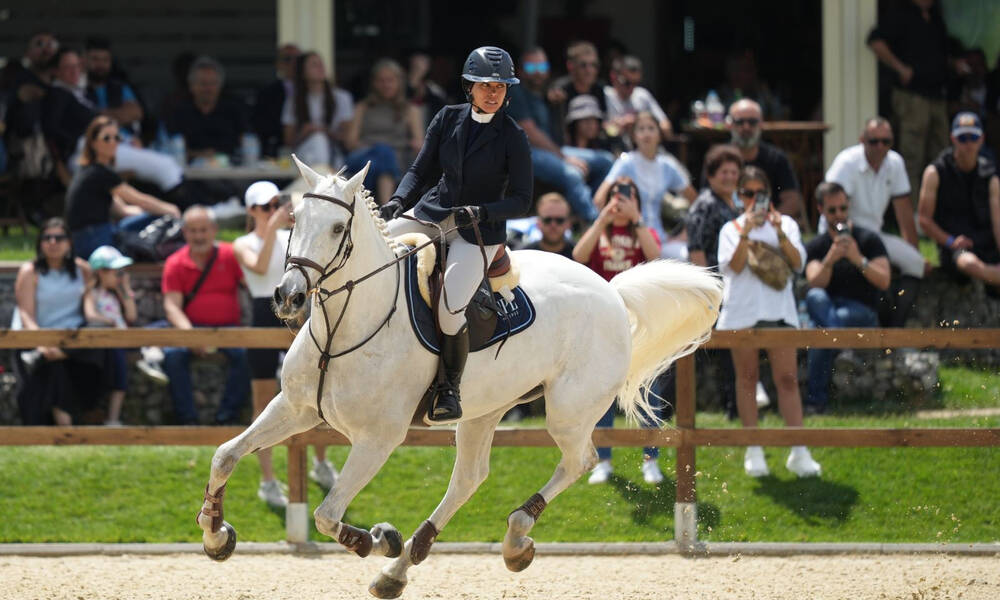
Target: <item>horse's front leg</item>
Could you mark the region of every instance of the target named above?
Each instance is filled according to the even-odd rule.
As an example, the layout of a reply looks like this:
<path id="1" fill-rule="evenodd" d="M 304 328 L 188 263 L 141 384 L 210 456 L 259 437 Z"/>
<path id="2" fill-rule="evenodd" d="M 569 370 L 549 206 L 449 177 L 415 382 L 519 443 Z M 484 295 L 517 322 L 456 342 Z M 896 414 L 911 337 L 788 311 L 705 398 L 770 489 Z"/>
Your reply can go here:
<path id="1" fill-rule="evenodd" d="M 505 411 L 499 411 L 476 419 L 459 423 L 456 433 L 456 460 L 447 492 L 431 516 L 421 524 L 411 539 L 407 541 L 402 553 L 393 561 L 385 566 L 369 587 L 369 592 L 379 598 L 396 598 L 401 594 L 407 582 L 406 573 L 410 566 L 418 564 L 426 558 L 437 536 L 458 510 L 474 493 L 489 474 L 489 459 L 494 431 Z"/>
<path id="2" fill-rule="evenodd" d="M 366 557 L 372 552 L 385 556 L 396 557 L 402 549 L 402 539 L 396 529 L 387 523 L 378 524 L 369 532 L 340 521 L 348 505 L 379 471 L 395 448 L 404 441 L 407 429 L 406 424 L 396 427 L 382 422 L 377 432 L 366 433 L 359 439 L 352 439 L 351 449 L 334 486 L 314 512 L 314 519 L 318 531 L 336 540 L 346 548 L 362 557 Z"/>
<path id="3" fill-rule="evenodd" d="M 213 456 L 209 481 L 206 487 L 204 504 L 197 517 L 197 523 L 204 530 L 203 541 L 206 554 L 215 560 L 224 560 L 231 555 L 235 546 L 236 535 L 234 530 L 223 518 L 223 499 L 226 483 L 239 460 L 248 453 L 278 444 L 292 435 L 311 429 L 321 422 L 315 411 L 303 406 L 294 406 L 280 392 L 244 432 L 219 447 Z"/>

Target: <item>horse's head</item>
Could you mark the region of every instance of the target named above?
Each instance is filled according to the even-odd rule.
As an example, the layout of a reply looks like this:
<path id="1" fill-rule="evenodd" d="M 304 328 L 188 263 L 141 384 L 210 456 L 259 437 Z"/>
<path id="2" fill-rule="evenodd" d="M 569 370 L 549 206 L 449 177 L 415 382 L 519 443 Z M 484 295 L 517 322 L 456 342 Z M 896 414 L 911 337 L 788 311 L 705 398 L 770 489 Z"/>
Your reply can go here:
<path id="1" fill-rule="evenodd" d="M 312 191 L 293 205 L 294 226 L 289 240 L 286 270 L 274 294 L 274 304 L 277 316 L 282 319 L 304 321 L 310 292 L 345 264 L 353 249 L 352 230 L 355 214 L 369 214 L 368 200 L 361 194 L 363 181 L 368 171 L 369 164 L 349 180 L 337 175 L 321 176 L 293 155 L 294 160 L 302 176 Z"/>

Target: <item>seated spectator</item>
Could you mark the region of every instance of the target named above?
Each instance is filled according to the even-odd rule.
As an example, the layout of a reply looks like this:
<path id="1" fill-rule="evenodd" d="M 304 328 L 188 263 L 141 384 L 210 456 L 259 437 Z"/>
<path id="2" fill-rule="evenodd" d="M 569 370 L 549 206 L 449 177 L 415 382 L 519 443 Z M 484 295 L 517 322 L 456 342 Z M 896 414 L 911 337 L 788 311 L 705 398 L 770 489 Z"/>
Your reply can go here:
<path id="1" fill-rule="evenodd" d="M 140 191 L 123 181 L 113 169 L 117 149 L 121 144 L 117 123 L 105 116 L 97 116 L 89 125 L 84 136 L 84 145 L 79 160 L 80 166 L 69 185 L 66 197 L 66 221 L 73 238 L 74 248 L 80 257 L 88 256 L 100 246 L 115 245 L 115 234 L 116 230 L 139 231 L 158 215 L 180 216 L 179 208 Z M 117 224 L 112 223 L 112 219 L 118 220 Z"/>
<path id="2" fill-rule="evenodd" d="M 719 89 L 720 98 L 724 105 L 730 105 L 743 98 L 755 101 L 761 108 L 763 117 L 769 120 L 784 120 L 788 119 L 790 111 L 764 81 L 759 79 L 755 53 L 749 49 L 743 49 L 728 56 L 725 65 L 726 82 Z"/>
<path id="3" fill-rule="evenodd" d="M 284 145 L 284 128 L 281 122 L 286 100 L 294 96 L 295 61 L 301 52 L 297 45 L 288 43 L 282 45 L 277 49 L 276 62 L 276 79 L 259 90 L 256 97 L 251 118 L 252 127 L 261 142 L 261 155 L 269 157 L 278 157 L 278 149 Z"/>
<path id="4" fill-rule="evenodd" d="M 566 136 L 567 144 L 562 151 L 574 153 L 579 149 L 593 151 L 587 155 L 599 170 L 594 173 L 595 177 L 600 176 L 602 170 L 605 175 L 614 161 L 614 157 L 610 151 L 611 146 L 603 127 L 603 115 L 595 98 L 588 95 L 581 95 L 574 98 L 569 104 L 569 110 L 566 117 Z"/>
<path id="5" fill-rule="evenodd" d="M 658 258 L 660 254 L 659 241 L 654 230 L 644 225 L 640 211 L 639 189 L 630 178 L 622 176 L 613 186 L 609 200 L 603 207 L 597 220 L 586 230 L 573 250 L 573 258 L 589 267 L 596 273 L 609 281 L 616 275 L 640 263 Z M 614 471 L 611 462 L 612 448 L 601 447 L 597 449 L 600 461 L 594 468 L 588 480 L 590 484 L 606 483 Z M 658 447 L 644 448 L 644 459 L 641 469 L 645 482 L 654 484 L 662 482 L 663 476 L 658 464 Z M 598 428 L 613 428 L 615 410 L 613 404 L 597 424 Z"/>
<path id="6" fill-rule="evenodd" d="M 614 164 L 604 181 L 597 190 L 594 200 L 598 207 L 603 206 L 611 185 L 621 176 L 627 176 L 637 183 L 643 203 L 641 208 L 644 224 L 656 231 L 659 239 L 664 240 L 667 235 L 661 220 L 663 194 L 668 192 L 684 196 L 690 202 L 695 201 L 697 195 L 684 172 L 674 158 L 659 152 L 659 145 L 662 140 L 662 132 L 653 114 L 645 111 L 636 114 L 633 131 L 633 138 L 635 150 L 621 155 Z"/>
<path id="7" fill-rule="evenodd" d="M 188 161 L 196 158 L 213 159 L 218 155 L 233 156 L 239 146 L 241 136 L 248 128 L 244 111 L 237 101 L 221 96 L 226 75 L 221 64 L 208 56 L 199 56 L 191 65 L 187 77 L 191 98 L 179 103 L 166 118 L 166 129 L 171 134 L 181 134 L 184 138 Z"/>
<path id="8" fill-rule="evenodd" d="M 887 323 L 888 327 L 903 327 L 919 292 L 919 284 L 929 265 L 920 253 L 907 172 L 901 155 L 891 149 L 893 134 L 891 126 L 885 118 L 875 117 L 867 121 L 858 144 L 841 151 L 834 159 L 825 176 L 826 181 L 838 183 L 845 191 L 849 199 L 850 219 L 853 224 L 875 232 L 888 252 L 889 261 L 900 269 L 902 276 L 899 284 L 889 298 L 895 307 Z M 883 216 L 891 202 L 902 237 L 883 232 Z M 830 224 L 821 210 L 820 233 Z"/>
<path id="9" fill-rule="evenodd" d="M 525 132 L 531 151 L 533 173 L 535 178 L 556 188 L 569 202 L 577 217 L 589 223 L 597 219 L 598 213 L 592 202 L 592 189 L 588 183 L 590 168 L 585 158 L 581 158 L 581 152 L 587 156 L 587 151 L 566 153 L 553 139 L 549 111 L 544 96 L 545 87 L 549 77 L 549 65 L 544 50 L 535 47 L 522 55 L 519 76 L 521 83 L 508 89 L 510 99 L 508 113 Z M 601 181 L 594 181 L 596 186 Z"/>
<path id="10" fill-rule="evenodd" d="M 27 47 L 21 60 L 9 60 L 0 72 L 0 102 L 6 103 L 6 115 L 1 119 L 5 126 L 4 137 L 11 161 L 10 169 L 22 178 L 47 179 L 52 173 L 52 163 L 50 153 L 42 137 L 42 103 L 47 91 L 50 78 L 50 66 L 52 58 L 59 49 L 59 42 L 51 32 L 43 30 L 33 34 L 28 41 Z"/>
<path id="11" fill-rule="evenodd" d="M 166 318 L 173 327 L 183 330 L 199 327 L 239 326 L 240 310 L 238 295 L 243 276 L 230 244 L 216 241 L 218 229 L 211 211 L 201 206 L 193 206 L 184 212 L 183 234 L 187 244 L 170 256 L 164 265 L 161 285 Z M 217 350 L 205 347 L 187 348 L 164 348 L 163 369 L 169 378 L 169 386 L 177 421 L 184 426 L 198 424 L 189 365 L 192 356 L 203 357 Z M 231 424 L 239 422 L 241 410 L 249 393 L 249 367 L 245 348 L 219 348 L 229 361 L 225 390 L 215 418 L 216 424 Z"/>
<path id="12" fill-rule="evenodd" d="M 1000 237 L 996 236 L 1000 228 L 1000 184 L 994 163 L 979 154 L 983 143 L 983 133 L 980 118 L 973 113 L 962 112 L 953 119 L 950 139 L 953 145 L 943 151 L 924 171 L 918 209 L 921 229 L 937 243 L 941 268 L 960 279 L 970 277 L 984 281 L 990 294 L 996 297 L 1000 292 Z"/>
<path id="13" fill-rule="evenodd" d="M 626 140 L 631 140 L 633 134 L 632 129 L 637 115 L 641 112 L 648 112 L 652 114 L 664 138 L 672 133 L 671 122 L 651 92 L 640 85 L 643 73 L 641 60 L 634 56 L 626 56 L 612 62 L 609 74 L 610 85 L 604 87 L 604 91 L 607 108 L 606 121 L 621 132 Z"/>
<path id="14" fill-rule="evenodd" d="M 661 210 L 659 222 L 665 233 L 662 244 L 661 257 L 684 261 L 689 261 L 689 256 L 687 248 L 688 240 L 685 224 L 686 218 L 692 204 L 685 196 L 674 196 L 668 192 L 664 194 L 661 203 Z"/>
<path id="15" fill-rule="evenodd" d="M 550 192 L 539 197 L 537 204 L 537 225 L 542 234 L 541 239 L 526 246 L 522 249 L 538 250 L 557 253 L 568 258 L 573 259 L 574 244 L 566 236 L 572 225 L 572 218 L 568 202 L 562 195 L 555 192 Z"/>
<path id="16" fill-rule="evenodd" d="M 751 165 L 763 169 L 774 186 L 776 207 L 780 212 L 791 216 L 805 226 L 805 217 L 801 195 L 796 177 L 790 161 L 785 153 L 775 146 L 761 140 L 762 111 L 758 102 L 745 98 L 736 102 L 730 106 L 726 123 L 731 133 L 731 144 L 739 149 L 745 165 Z"/>
<path id="17" fill-rule="evenodd" d="M 793 289 L 794 272 L 802 271 L 805 254 L 798 227 L 793 219 L 778 212 L 771 202 L 771 188 L 763 169 L 745 167 L 738 181 L 745 205 L 743 214 L 724 225 L 719 235 L 718 262 L 725 286 L 723 303 L 716 329 L 735 330 L 768 327 L 798 327 L 799 323 Z M 798 427 L 802 425 L 802 406 L 797 373 L 796 349 L 791 347 L 766 348 L 778 394 L 779 410 L 787 426 Z M 759 423 L 755 389 L 758 381 L 760 348 L 733 348 L 732 353 L 736 376 L 737 409 L 744 428 L 756 428 Z M 820 476 L 821 468 L 805 446 L 793 446 L 786 462 L 786 467 L 800 477 Z M 765 477 L 769 473 L 762 446 L 748 446 L 744 459 L 744 471 L 751 477 Z"/>
<path id="18" fill-rule="evenodd" d="M 988 86 L 987 82 L 988 70 L 985 52 L 977 47 L 966 50 L 962 57 L 967 68 L 959 71 L 957 77 L 952 78 L 950 88 L 948 92 L 949 100 L 949 115 L 964 111 L 974 112 L 982 117 L 986 115 L 987 109 Z"/>
<path id="19" fill-rule="evenodd" d="M 346 90 L 333 87 L 327 76 L 322 58 L 315 52 L 306 52 L 296 59 L 293 93 L 286 99 L 281 117 L 285 145 L 294 148 L 294 153 L 309 165 L 326 165 L 338 170 L 344 159 L 341 144 L 353 112 L 353 99 Z"/>
<path id="20" fill-rule="evenodd" d="M 428 127 L 431 120 L 441 108 L 449 104 L 447 93 L 439 84 L 430 78 L 431 58 L 426 53 L 417 52 L 409 56 L 409 68 L 407 74 L 407 96 L 412 104 L 418 107 L 422 116 L 424 130 Z"/>
<path id="21" fill-rule="evenodd" d="M 69 186 L 70 172 L 75 171 L 79 163 L 78 159 L 86 143 L 84 135 L 90 125 L 99 115 L 97 108 L 87 97 L 83 82 L 80 59 L 76 52 L 66 47 L 59 51 L 54 59 L 56 67 L 54 80 L 43 102 L 44 114 L 43 127 L 46 137 L 55 149 Z M 132 172 L 139 179 L 153 183 L 167 194 L 175 193 L 183 182 L 183 170 L 169 156 L 128 144 L 117 144 L 114 156 L 114 169 L 119 172 Z"/>
<path id="22" fill-rule="evenodd" d="M 590 95 L 597 99 L 601 112 L 607 114 L 607 108 L 603 85 L 598 80 L 600 69 L 600 60 L 596 47 L 590 41 L 574 41 L 567 46 L 566 55 L 566 63 L 567 75 L 556 80 L 549 89 L 546 96 L 554 117 L 556 129 L 552 129 L 556 140 L 566 143 L 562 136 L 569 102 L 578 95 Z"/>
<path id="23" fill-rule="evenodd" d="M 144 116 L 143 109 L 135 93 L 127 83 L 112 74 L 113 58 L 109 39 L 101 37 L 92 37 L 87 39 L 85 46 L 86 90 L 86 97 L 100 113 L 112 118 L 122 125 L 123 132 L 130 136 L 139 134 L 141 122 Z"/>
<path id="24" fill-rule="evenodd" d="M 807 255 L 806 276 L 810 289 L 805 300 L 811 320 L 818 328 L 877 327 L 879 293 L 889 288 L 890 270 L 886 249 L 876 232 L 853 222 L 849 216 L 850 204 L 847 193 L 837 182 L 824 182 L 819 185 L 815 194 L 821 213 L 827 218 L 828 230 L 812 239 L 806 246 Z M 810 411 L 822 414 L 826 412 L 834 349 L 809 349 L 809 371 L 807 407 Z M 901 171 L 905 182 L 905 171 Z"/>
<path id="25" fill-rule="evenodd" d="M 83 308 L 88 326 L 107 327 L 124 329 L 137 320 L 135 294 L 130 285 L 129 276 L 121 270 L 133 263 L 132 259 L 124 256 L 112 246 L 100 246 L 89 257 L 88 262 L 93 274 L 83 301 Z M 109 407 L 105 426 L 122 426 L 121 413 L 127 389 L 129 371 L 125 349 L 118 348 L 109 351 L 111 363 L 111 391 L 109 399 Z"/>
<path id="26" fill-rule="evenodd" d="M 54 218 L 43 223 L 36 240 L 36 258 L 20 266 L 15 282 L 16 307 L 11 329 L 35 330 L 49 328 L 76 329 L 84 324 L 82 305 L 90 270 L 85 260 L 75 258 L 68 229 L 62 219 Z M 94 407 L 107 388 L 106 373 L 106 352 L 98 349 L 61 349 L 57 347 L 44 346 L 19 353 L 17 366 L 22 375 L 18 395 L 21 420 L 23 425 L 69 425 L 78 420 L 82 413 Z"/>
<path id="27" fill-rule="evenodd" d="M 407 169 L 422 146 L 425 131 L 419 110 L 406 100 L 404 74 L 399 64 L 390 59 L 380 59 L 372 68 L 370 90 L 368 96 L 356 105 L 353 117 L 349 122 L 343 142 L 349 153 L 346 158 L 347 170 L 353 173 L 359 172 L 368 161 L 372 163 L 364 183 L 367 189 L 374 190 L 376 198 L 380 205 L 388 201 L 394 191 L 401 172 Z"/>

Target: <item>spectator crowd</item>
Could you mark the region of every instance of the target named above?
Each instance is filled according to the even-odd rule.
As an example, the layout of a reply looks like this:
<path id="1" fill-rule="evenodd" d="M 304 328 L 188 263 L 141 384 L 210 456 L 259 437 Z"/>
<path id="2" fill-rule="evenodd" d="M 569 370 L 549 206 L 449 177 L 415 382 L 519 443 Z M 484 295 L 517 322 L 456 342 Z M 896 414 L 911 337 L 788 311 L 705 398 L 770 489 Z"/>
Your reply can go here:
<path id="1" fill-rule="evenodd" d="M 982 51 L 960 49 L 951 42 L 936 2 L 907 0 L 872 29 L 866 44 L 894 76 L 891 116 L 870 115 L 856 143 L 838 152 L 817 189 L 802 190 L 786 150 L 764 140 L 764 120 L 785 115 L 780 99 L 757 76 L 752 53 L 730 57 L 722 89 L 729 142 L 709 148 L 695 177 L 670 151 L 676 123 L 642 82 L 643 61 L 626 53 L 610 59 L 603 80 L 601 52 L 589 41 L 570 42 L 557 64 L 540 46 L 522 51 L 506 111 L 528 137 L 537 200 L 534 218 L 520 220 L 512 246 L 555 253 L 585 265 L 606 279 L 639 263 L 660 258 L 683 260 L 717 271 L 726 285 L 718 330 L 806 326 L 800 315 L 819 328 L 905 326 L 931 266 L 919 248 L 921 234 L 936 246 L 941 270 L 956 281 L 981 280 L 988 295 L 1000 298 L 1000 182 L 986 136 L 1000 115 L 1000 75 L 987 73 Z M 276 49 L 276 78 L 261 87 L 251 106 L 226 94 L 226 67 L 210 56 L 181 56 L 174 66 L 179 86 L 161 102 L 161 114 L 151 116 L 106 38 L 89 38 L 82 49 L 64 47 L 52 31 L 31 34 L 21 60 L 10 60 L 0 74 L 0 103 L 8 170 L 21 179 L 48 180 L 65 188 L 64 215 L 44 215 L 40 206 L 28 209 L 40 221 L 35 256 L 17 272 L 15 328 L 127 327 L 137 319 L 133 292 L 124 269 L 132 260 L 123 241 L 163 219 L 178 221 L 184 245 L 165 258 L 162 280 L 165 326 L 181 329 L 240 325 L 239 293 L 249 290 L 253 326 L 276 326 L 268 301 L 282 268 L 290 216 L 276 185 L 258 181 L 244 190 L 186 179 L 185 166 L 245 162 L 295 153 L 305 161 L 355 173 L 371 162 L 365 185 L 385 204 L 422 146 L 427 125 L 441 107 L 456 100 L 429 77 L 429 56 L 417 52 L 402 65 L 389 57 L 373 61 L 366 95 L 356 99 L 332 80 L 321 56 L 288 43 Z M 17 354 L 22 423 L 73 423 L 105 392 L 112 394 L 106 423 L 118 426 L 127 386 L 125 352 L 40 347 Z M 243 349 L 167 348 L 142 364 L 168 384 L 178 424 L 197 424 L 189 361 L 217 352 L 227 359 L 226 388 L 214 419 L 219 423 L 244 423 L 248 397 L 257 415 L 277 390 L 278 353 Z M 766 347 L 780 414 L 788 426 L 802 426 L 804 416 L 826 413 L 836 351 L 812 348 L 807 354 L 808 383 L 802 399 L 795 349 Z M 698 353 L 720 369 L 723 405 L 745 427 L 757 427 L 758 408 L 771 402 L 759 379 L 759 348 Z M 248 233 L 232 244 L 217 240 L 218 219 L 236 206 L 249 217 Z M 792 447 L 784 465 L 799 477 L 818 476 L 823 470 L 804 446 Z M 264 452 L 260 497 L 276 507 L 287 502 Z M 744 456 L 745 472 L 755 478 L 770 473 L 764 449 L 750 446 Z M 641 469 L 645 482 L 662 482 L 656 448 L 646 448 Z M 589 482 L 604 483 L 612 476 L 611 450 L 603 448 Z M 319 448 L 312 475 L 329 487 L 337 474 Z M 653 389 L 668 417 L 671 373 L 665 373 Z M 613 426 L 611 409 L 598 426 Z"/>

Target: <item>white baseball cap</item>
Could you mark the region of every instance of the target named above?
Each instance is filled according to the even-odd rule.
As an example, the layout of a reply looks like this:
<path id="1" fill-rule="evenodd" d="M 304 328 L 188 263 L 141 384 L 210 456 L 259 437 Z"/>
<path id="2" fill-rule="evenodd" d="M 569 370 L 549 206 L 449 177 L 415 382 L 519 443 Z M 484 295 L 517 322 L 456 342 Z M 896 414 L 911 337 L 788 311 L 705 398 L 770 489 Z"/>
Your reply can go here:
<path id="1" fill-rule="evenodd" d="M 274 198 L 280 195 L 280 191 L 276 185 L 269 181 L 257 181 L 248 187 L 245 193 L 245 204 L 247 208 L 267 204 Z"/>

